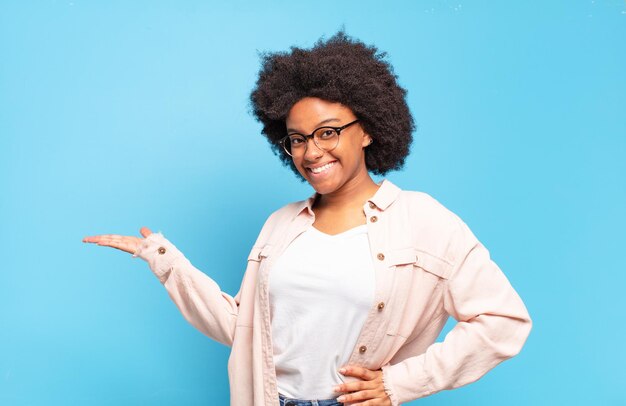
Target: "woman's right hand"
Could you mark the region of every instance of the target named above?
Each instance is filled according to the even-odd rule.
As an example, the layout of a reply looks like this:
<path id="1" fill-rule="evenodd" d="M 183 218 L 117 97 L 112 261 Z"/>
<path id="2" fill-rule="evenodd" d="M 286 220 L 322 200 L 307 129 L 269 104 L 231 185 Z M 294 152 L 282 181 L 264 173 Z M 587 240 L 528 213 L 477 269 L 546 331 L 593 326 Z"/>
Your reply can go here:
<path id="1" fill-rule="evenodd" d="M 143 239 L 135 236 L 125 236 L 110 234 L 103 235 L 89 236 L 83 238 L 82 242 L 89 243 L 94 243 L 98 245 L 111 247 L 133 254 L 137 251 Z M 142 227 L 140 230 L 140 234 L 145 238 L 152 234 L 152 231 L 146 227 Z"/>

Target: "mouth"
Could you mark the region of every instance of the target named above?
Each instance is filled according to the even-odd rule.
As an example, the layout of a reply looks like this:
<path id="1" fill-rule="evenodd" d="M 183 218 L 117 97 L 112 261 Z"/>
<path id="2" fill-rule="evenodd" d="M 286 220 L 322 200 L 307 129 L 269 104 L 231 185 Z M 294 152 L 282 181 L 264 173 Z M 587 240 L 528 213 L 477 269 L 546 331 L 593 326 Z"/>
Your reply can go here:
<path id="1" fill-rule="evenodd" d="M 306 168 L 307 172 L 313 175 L 314 176 L 320 176 L 325 174 L 329 172 L 331 168 L 335 166 L 337 162 L 336 160 L 335 160 L 321 166 L 313 168 L 308 167 Z"/>

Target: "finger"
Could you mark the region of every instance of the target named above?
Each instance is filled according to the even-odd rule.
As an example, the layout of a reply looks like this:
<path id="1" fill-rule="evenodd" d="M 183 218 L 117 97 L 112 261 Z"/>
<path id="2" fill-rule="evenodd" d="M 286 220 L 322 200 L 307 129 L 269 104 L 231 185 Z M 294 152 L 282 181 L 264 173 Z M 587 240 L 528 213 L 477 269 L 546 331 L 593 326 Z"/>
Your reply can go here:
<path id="1" fill-rule="evenodd" d="M 115 235 L 99 235 L 101 236 L 97 236 L 97 241 L 94 242 L 99 243 L 103 243 L 115 241 L 119 241 L 123 240 L 124 237 Z"/>
<path id="2" fill-rule="evenodd" d="M 342 395 L 337 398 L 337 401 L 342 403 L 360 401 L 375 399 L 379 396 L 379 392 L 374 390 L 363 390 L 365 391 L 360 391 L 349 394 Z"/>
<path id="3" fill-rule="evenodd" d="M 98 242 L 104 238 L 106 238 L 121 237 L 117 235 L 108 234 L 104 234 L 106 235 L 87 236 L 83 238 L 83 242 L 97 243 Z"/>
<path id="4" fill-rule="evenodd" d="M 366 368 L 358 366 L 349 365 L 344 367 L 340 368 L 339 372 L 343 374 L 343 375 L 352 376 L 360 378 L 367 380 L 372 380 L 378 376 L 377 371 L 370 370 Z"/>
<path id="5" fill-rule="evenodd" d="M 348 403 L 341 403 L 345 405 L 356 406 L 392 406 L 392 405 L 391 401 L 387 398 L 375 397 L 374 398 L 361 401 L 356 401 Z"/>
<path id="6" fill-rule="evenodd" d="M 88 236 L 83 239 L 83 241 L 88 242 L 97 242 L 102 239 L 105 238 L 122 238 L 122 236 L 121 235 L 109 234 L 103 234 L 105 235 Z"/>
<path id="7" fill-rule="evenodd" d="M 152 235 L 152 231 L 148 228 L 144 226 L 140 230 L 140 234 L 144 237 L 148 237 L 151 233 Z"/>
<path id="8" fill-rule="evenodd" d="M 130 243 L 128 240 L 122 239 L 102 239 L 96 244 L 102 246 L 106 246 L 114 248 L 130 253 L 134 253 L 135 249 L 135 244 Z"/>
<path id="9" fill-rule="evenodd" d="M 332 389 L 336 392 L 353 392 L 362 390 L 371 389 L 375 387 L 375 382 L 371 381 L 353 381 L 337 385 Z"/>
<path id="10" fill-rule="evenodd" d="M 391 403 L 380 403 L 380 399 L 370 399 L 365 401 L 356 403 L 349 403 L 349 406 L 391 406 Z"/>
<path id="11" fill-rule="evenodd" d="M 100 236 L 87 236 L 82 239 L 82 242 L 93 243 L 99 242 Z"/>

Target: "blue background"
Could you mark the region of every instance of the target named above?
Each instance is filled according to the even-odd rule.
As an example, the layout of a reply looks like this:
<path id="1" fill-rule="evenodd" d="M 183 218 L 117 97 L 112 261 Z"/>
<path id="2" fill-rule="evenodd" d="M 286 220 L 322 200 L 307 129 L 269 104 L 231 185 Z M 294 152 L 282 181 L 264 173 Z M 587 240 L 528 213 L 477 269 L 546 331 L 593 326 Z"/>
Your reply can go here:
<path id="1" fill-rule="evenodd" d="M 120 251 L 81 243 L 82 236 L 104 233 L 137 234 L 142 225 L 161 231 L 229 294 L 237 293 L 250 247 L 266 217 L 283 204 L 310 196 L 312 189 L 285 169 L 271 152 L 249 110 L 248 98 L 259 68 L 258 50 L 281 51 L 292 45 L 307 46 L 345 26 L 347 33 L 388 52 L 418 126 L 412 151 L 404 170 L 387 177 L 402 188 L 428 192 L 464 219 L 488 249 L 526 303 L 535 325 L 523 351 L 469 386 L 424 398 L 410 404 L 438 405 L 625 404 L 626 396 L 619 387 L 626 381 L 625 271 L 626 183 L 626 6 L 623 1 L 479 2 L 452 1 L 388 2 L 367 1 L 263 2 L 94 2 L 76 1 L 0 1 L 0 253 L 0 403 L 4 405 L 223 405 L 228 404 L 227 347 L 212 341 L 187 324 L 144 262 Z"/>

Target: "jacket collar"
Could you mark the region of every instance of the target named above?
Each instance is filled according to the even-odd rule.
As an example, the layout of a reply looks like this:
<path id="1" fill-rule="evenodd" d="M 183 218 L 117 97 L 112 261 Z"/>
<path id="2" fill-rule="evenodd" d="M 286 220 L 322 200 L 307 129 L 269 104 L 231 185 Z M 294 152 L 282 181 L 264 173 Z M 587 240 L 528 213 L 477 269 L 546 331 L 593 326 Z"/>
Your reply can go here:
<path id="1" fill-rule="evenodd" d="M 380 187 L 377 191 L 368 201 L 374 203 L 378 209 L 382 211 L 386 210 L 396 199 L 401 191 L 401 189 L 390 181 L 384 178 L 383 181 L 379 183 Z M 315 192 L 308 199 L 301 201 L 297 204 L 294 216 L 295 217 L 302 213 L 305 209 L 309 215 L 313 216 L 312 206 L 319 193 Z"/>
<path id="2" fill-rule="evenodd" d="M 375 204 L 381 211 L 386 210 L 397 198 L 401 190 L 400 188 L 385 178 L 381 183 L 381 186 L 371 199 L 368 200 Z"/>

